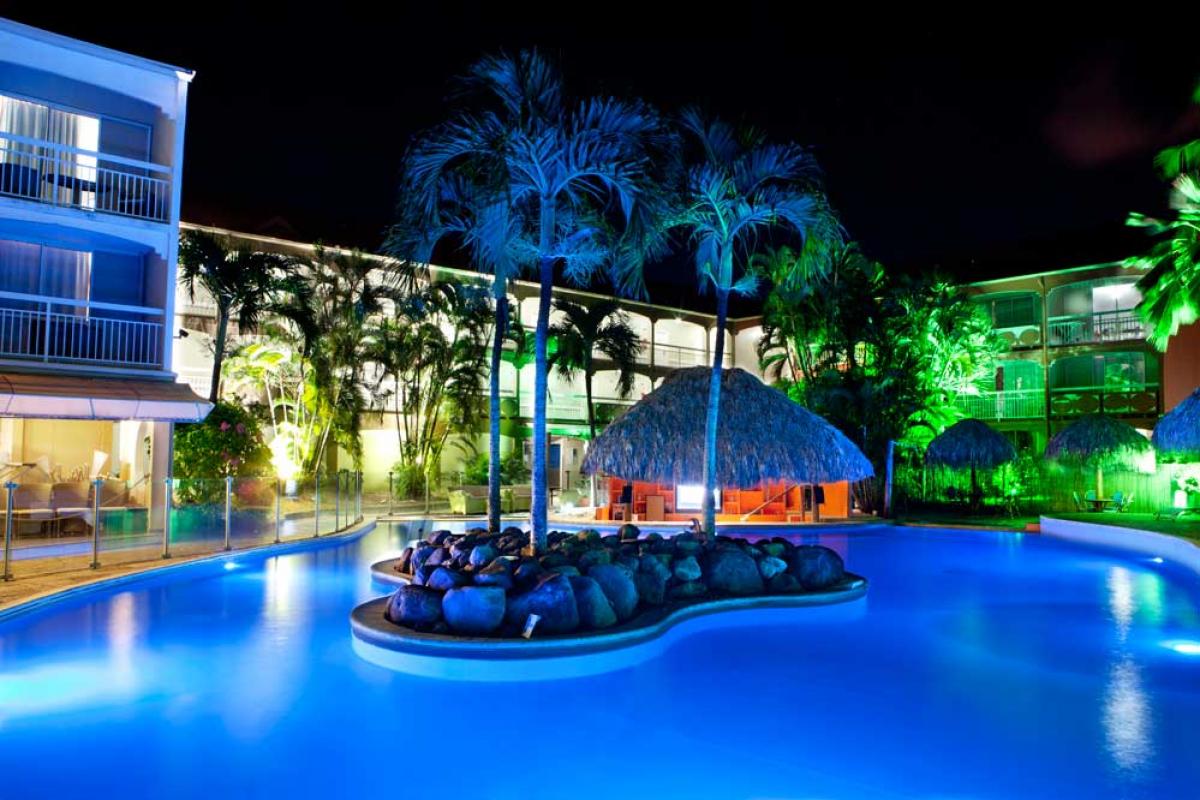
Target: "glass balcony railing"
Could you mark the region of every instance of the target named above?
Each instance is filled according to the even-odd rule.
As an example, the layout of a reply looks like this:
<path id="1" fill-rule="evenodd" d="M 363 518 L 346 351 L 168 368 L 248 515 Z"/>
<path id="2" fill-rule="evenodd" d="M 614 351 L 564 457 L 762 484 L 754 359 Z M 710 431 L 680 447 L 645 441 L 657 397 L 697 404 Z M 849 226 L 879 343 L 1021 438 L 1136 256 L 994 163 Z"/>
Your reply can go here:
<path id="1" fill-rule="evenodd" d="M 648 340 L 642 340 L 642 346 L 638 359 L 640 363 L 673 369 L 697 366 L 711 366 L 711 355 L 703 349 L 677 345 L 655 343 L 652 350 Z M 733 355 L 730 347 L 726 347 L 723 357 L 723 365 L 728 367 L 733 365 Z"/>
<path id="2" fill-rule="evenodd" d="M 81 149 L 46 141 L 0 132 L 0 195 L 46 204 L 159 222 L 169 222 L 171 197 L 170 168 L 160 165 Z"/>
<path id="3" fill-rule="evenodd" d="M 156 369 L 162 366 L 163 313 L 161 309 L 68 299 L 0 291 L 0 357 L 47 362 L 61 362 Z"/>
<path id="4" fill-rule="evenodd" d="M 1146 339 L 1148 331 L 1135 310 L 1127 309 L 1065 316 L 1051 317 L 1048 322 L 1048 337 L 1050 346 L 1063 346 Z"/>

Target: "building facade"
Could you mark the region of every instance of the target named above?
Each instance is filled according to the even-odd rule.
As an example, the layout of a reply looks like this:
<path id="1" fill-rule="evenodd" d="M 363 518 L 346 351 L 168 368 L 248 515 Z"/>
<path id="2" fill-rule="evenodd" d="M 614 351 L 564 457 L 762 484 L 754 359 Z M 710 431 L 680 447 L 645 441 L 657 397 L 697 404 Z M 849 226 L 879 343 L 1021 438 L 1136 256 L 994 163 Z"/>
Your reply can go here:
<path id="1" fill-rule="evenodd" d="M 1053 432 L 1084 414 L 1101 412 L 1124 420 L 1145 432 L 1200 383 L 1196 325 L 1183 330 L 1164 354 L 1156 351 L 1146 338 L 1148 331 L 1135 310 L 1141 298 L 1135 283 L 1144 273 L 1117 262 L 968 284 L 970 296 L 989 313 L 995 330 L 1003 336 L 1010 348 L 989 378 L 980 385 L 978 394 L 959 397 L 960 409 L 968 416 L 984 420 L 1008 434 L 1018 446 L 1040 452 Z"/>
<path id="2" fill-rule="evenodd" d="M 203 418 L 210 407 L 175 379 L 172 366 L 179 213 L 189 71 L 0 19 L 0 462 L 7 480 L 21 484 L 15 503 L 19 514 L 34 509 L 40 533 L 55 527 L 57 510 L 68 501 L 78 507 L 98 478 L 107 482 L 104 505 L 138 506 L 145 512 L 161 502 L 171 457 L 172 423 Z M 162 517 L 147 512 L 148 524 Z"/>

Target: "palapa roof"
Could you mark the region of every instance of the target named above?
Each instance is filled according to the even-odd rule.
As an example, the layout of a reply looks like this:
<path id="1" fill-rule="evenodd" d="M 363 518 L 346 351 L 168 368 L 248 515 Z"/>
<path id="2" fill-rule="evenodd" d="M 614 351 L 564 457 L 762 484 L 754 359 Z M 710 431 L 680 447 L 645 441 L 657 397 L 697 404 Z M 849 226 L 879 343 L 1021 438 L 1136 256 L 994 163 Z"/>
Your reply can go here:
<path id="1" fill-rule="evenodd" d="M 1189 461 L 1200 460 L 1200 388 L 1198 388 L 1169 412 L 1163 416 L 1154 429 L 1152 436 L 1152 442 L 1158 454 L 1166 460 Z"/>
<path id="2" fill-rule="evenodd" d="M 717 444 L 717 484 L 729 488 L 751 488 L 771 479 L 799 483 L 821 483 L 861 479 L 874 474 L 870 462 L 849 439 L 831 424 L 745 371 L 737 369 L 723 369 Z M 606 428 L 590 446 L 582 468 L 585 473 L 599 471 L 622 478 L 667 483 L 698 483 L 702 481 L 706 415 L 711 368 L 694 367 L 673 371 L 661 385 Z"/>
<path id="3" fill-rule="evenodd" d="M 1016 450 L 1009 440 L 981 421 L 974 419 L 963 419 L 945 430 L 930 442 L 925 455 L 927 463 L 956 468 L 974 467 L 989 469 L 1014 461 L 1017 457 Z"/>
<path id="4" fill-rule="evenodd" d="M 1053 460 L 1082 463 L 1134 457 L 1152 450 L 1150 440 L 1128 424 L 1103 414 L 1091 414 L 1076 420 L 1053 436 L 1046 447 L 1045 456 Z"/>

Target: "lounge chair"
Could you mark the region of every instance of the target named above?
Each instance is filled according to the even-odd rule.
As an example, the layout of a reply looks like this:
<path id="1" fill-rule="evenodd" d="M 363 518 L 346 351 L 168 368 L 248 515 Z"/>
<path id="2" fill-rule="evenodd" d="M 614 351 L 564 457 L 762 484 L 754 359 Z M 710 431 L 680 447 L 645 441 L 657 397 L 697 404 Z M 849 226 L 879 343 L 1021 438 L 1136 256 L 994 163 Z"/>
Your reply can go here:
<path id="1" fill-rule="evenodd" d="M 1121 503 L 1116 507 L 1116 511 L 1121 512 L 1127 511 L 1132 505 L 1135 496 L 1132 492 L 1130 495 L 1124 497 Z"/>
<path id="2" fill-rule="evenodd" d="M 36 525 L 36 532 L 43 533 L 47 522 L 53 526 L 55 515 L 50 506 L 51 485 L 47 483 L 20 484 L 13 492 L 14 535 L 20 535 L 23 525 Z"/>
<path id="3" fill-rule="evenodd" d="M 479 487 L 462 487 L 448 493 L 450 513 L 460 515 L 470 515 L 483 514 L 487 512 L 487 487 L 482 487 L 483 493 L 478 493 Z"/>

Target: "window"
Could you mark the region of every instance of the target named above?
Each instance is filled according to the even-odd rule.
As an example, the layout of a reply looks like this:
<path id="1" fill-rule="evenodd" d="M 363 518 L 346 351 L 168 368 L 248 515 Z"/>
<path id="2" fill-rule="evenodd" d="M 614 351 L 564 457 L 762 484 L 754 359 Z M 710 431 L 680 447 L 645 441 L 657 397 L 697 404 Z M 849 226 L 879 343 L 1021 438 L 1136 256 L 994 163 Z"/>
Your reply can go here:
<path id="1" fill-rule="evenodd" d="M 1056 389 L 1104 389 L 1112 391 L 1137 390 L 1149 385 L 1157 385 L 1159 378 L 1158 361 L 1153 358 L 1147 359 L 1145 352 L 1116 352 L 1103 354 L 1077 356 L 1057 360 L 1050 365 L 1051 386 Z"/>
<path id="2" fill-rule="evenodd" d="M 1040 297 L 1035 293 L 1027 293 L 1007 293 L 981 296 L 975 300 L 989 312 L 994 328 L 1009 328 L 1040 325 Z"/>
<path id="3" fill-rule="evenodd" d="M 0 292 L 60 298 L 77 302 L 55 306 L 53 310 L 62 313 L 86 314 L 91 291 L 92 253 L 0 239 Z M 0 303 L 11 308 L 35 308 L 39 303 L 8 296 L 0 298 Z"/>

